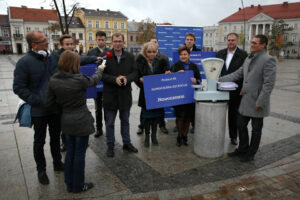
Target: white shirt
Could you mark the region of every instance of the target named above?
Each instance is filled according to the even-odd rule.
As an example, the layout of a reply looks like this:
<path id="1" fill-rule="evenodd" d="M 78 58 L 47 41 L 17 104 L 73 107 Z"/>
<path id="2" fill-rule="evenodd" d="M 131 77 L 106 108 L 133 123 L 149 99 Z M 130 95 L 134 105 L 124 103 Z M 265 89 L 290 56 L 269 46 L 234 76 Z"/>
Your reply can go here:
<path id="1" fill-rule="evenodd" d="M 236 50 L 236 47 L 235 50 L 231 52 L 230 52 L 227 50 L 226 65 L 226 69 L 228 70 L 230 64 Z"/>

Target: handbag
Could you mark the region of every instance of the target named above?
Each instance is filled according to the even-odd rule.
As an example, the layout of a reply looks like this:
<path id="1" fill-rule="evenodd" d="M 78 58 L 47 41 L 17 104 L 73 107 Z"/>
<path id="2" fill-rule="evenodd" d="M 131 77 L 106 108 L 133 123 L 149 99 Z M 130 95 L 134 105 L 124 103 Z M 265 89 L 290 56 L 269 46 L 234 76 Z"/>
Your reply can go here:
<path id="1" fill-rule="evenodd" d="M 27 103 L 21 99 L 20 99 L 19 103 L 17 107 L 17 112 L 16 117 L 14 121 L 14 124 L 18 119 L 19 123 L 19 126 L 22 127 L 26 127 L 31 128 L 32 126 L 31 109 L 31 105 Z M 49 62 L 47 62 L 46 72 L 45 73 L 43 79 L 40 84 L 38 88 L 35 92 L 38 93 L 42 87 L 43 84 L 47 76 L 48 69 L 49 65 Z"/>

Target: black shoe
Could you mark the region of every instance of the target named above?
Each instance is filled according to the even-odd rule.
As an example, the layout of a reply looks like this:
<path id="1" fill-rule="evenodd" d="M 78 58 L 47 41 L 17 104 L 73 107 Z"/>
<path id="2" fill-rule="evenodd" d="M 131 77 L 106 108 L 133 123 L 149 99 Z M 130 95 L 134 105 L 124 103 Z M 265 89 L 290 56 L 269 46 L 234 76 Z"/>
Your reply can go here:
<path id="1" fill-rule="evenodd" d="M 96 138 L 97 138 L 103 135 L 103 133 L 102 129 L 97 129 L 97 131 L 95 135 L 93 136 Z"/>
<path id="2" fill-rule="evenodd" d="M 229 157 L 233 157 L 242 156 L 246 154 L 244 152 L 240 152 L 237 148 L 235 151 L 227 154 Z"/>
<path id="3" fill-rule="evenodd" d="M 179 137 L 177 137 L 177 142 L 176 144 L 179 148 L 182 144 L 182 137 L 177 136 Z"/>
<path id="4" fill-rule="evenodd" d="M 231 138 L 231 144 L 233 145 L 237 145 L 238 143 L 237 144 L 237 139 L 235 138 Z"/>
<path id="5" fill-rule="evenodd" d="M 106 154 L 107 154 L 107 157 L 114 157 L 114 148 L 112 147 L 108 147 Z"/>
<path id="6" fill-rule="evenodd" d="M 60 147 L 60 151 L 63 152 L 67 151 L 66 150 L 66 144 L 64 143 L 62 143 Z"/>
<path id="7" fill-rule="evenodd" d="M 178 132 L 178 129 L 176 125 L 173 129 L 173 132 Z"/>
<path id="8" fill-rule="evenodd" d="M 252 156 L 246 155 L 240 159 L 240 162 L 249 162 L 254 160 L 254 156 Z"/>
<path id="9" fill-rule="evenodd" d="M 165 133 L 163 134 L 168 134 L 168 131 L 166 127 L 164 126 L 162 127 L 160 127 L 161 132 Z"/>
<path id="10" fill-rule="evenodd" d="M 42 172 L 38 172 L 38 179 L 40 183 L 44 185 L 48 185 L 49 183 L 49 179 L 45 171 L 40 171 Z"/>
<path id="11" fill-rule="evenodd" d="M 182 143 L 186 146 L 188 146 L 188 142 L 187 144 L 188 140 L 188 137 L 187 136 L 183 136 L 182 141 Z"/>
<path id="12" fill-rule="evenodd" d="M 143 129 L 139 128 L 138 129 L 137 134 L 139 135 L 143 134 Z"/>
<path id="13" fill-rule="evenodd" d="M 75 191 L 72 193 L 77 193 L 84 192 L 94 187 L 94 184 L 92 183 L 84 183 L 84 184 L 83 188 L 79 191 Z"/>
<path id="14" fill-rule="evenodd" d="M 62 162 L 59 164 L 54 166 L 54 171 L 59 172 L 63 171 L 62 172 L 65 170 L 64 169 L 64 164 Z"/>
<path id="15" fill-rule="evenodd" d="M 130 143 L 126 144 L 124 144 L 123 147 L 123 149 L 128 151 L 131 152 L 137 153 L 139 151 Z"/>
<path id="16" fill-rule="evenodd" d="M 149 147 L 150 145 L 150 135 L 151 134 L 147 133 L 145 135 L 145 140 L 144 145 L 145 147 Z"/>
<path id="17" fill-rule="evenodd" d="M 192 127 L 190 131 L 191 134 L 194 134 L 194 127 Z"/>

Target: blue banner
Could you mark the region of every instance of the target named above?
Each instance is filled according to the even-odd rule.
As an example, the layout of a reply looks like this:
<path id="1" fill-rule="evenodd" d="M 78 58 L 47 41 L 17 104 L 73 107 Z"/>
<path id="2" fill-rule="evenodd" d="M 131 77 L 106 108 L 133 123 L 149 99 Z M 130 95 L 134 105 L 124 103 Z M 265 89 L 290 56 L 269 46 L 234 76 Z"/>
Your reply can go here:
<path id="1" fill-rule="evenodd" d="M 196 38 L 195 45 L 200 49 L 202 49 L 203 43 L 203 28 L 201 27 L 191 27 L 171 26 L 156 26 L 156 37 L 159 43 L 159 50 L 164 53 L 168 56 L 170 61 L 170 65 L 174 64 L 173 57 L 173 52 L 177 51 L 178 48 L 185 43 L 185 37 L 186 33 L 194 33 L 194 34 Z"/>
<path id="2" fill-rule="evenodd" d="M 89 88 L 87 88 L 86 94 L 86 98 L 96 98 L 97 96 L 97 92 L 102 92 L 103 90 L 103 82 L 100 81 L 97 85 Z M 80 66 L 79 68 L 79 72 L 83 74 L 88 76 L 92 76 L 95 72 L 97 69 L 97 64 L 86 64 L 88 65 Z"/>
<path id="3" fill-rule="evenodd" d="M 144 89 L 146 104 L 146 108 L 149 109 L 160 108 L 177 105 L 191 103 L 195 102 L 194 97 L 194 89 L 190 86 L 194 84 L 190 80 L 191 77 L 194 77 L 193 71 L 186 71 L 183 73 L 176 72 L 178 73 L 165 74 L 146 76 L 143 77 L 144 83 Z"/>
<path id="4" fill-rule="evenodd" d="M 201 74 L 201 76 L 202 80 L 206 78 L 204 70 L 202 66 L 201 59 L 213 57 L 216 57 L 216 52 L 191 52 L 190 59 L 193 63 L 197 64 L 198 67 Z M 175 52 L 173 52 L 173 61 L 175 64 L 178 60 L 179 62 L 179 56 L 177 51 Z"/>

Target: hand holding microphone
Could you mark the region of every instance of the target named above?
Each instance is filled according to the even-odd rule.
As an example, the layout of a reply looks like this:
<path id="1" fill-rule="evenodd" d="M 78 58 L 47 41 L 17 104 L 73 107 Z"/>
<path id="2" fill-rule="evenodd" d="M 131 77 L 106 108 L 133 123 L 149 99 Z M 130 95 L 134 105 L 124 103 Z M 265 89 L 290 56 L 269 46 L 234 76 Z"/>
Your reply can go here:
<path id="1" fill-rule="evenodd" d="M 101 57 L 97 57 L 97 58 L 96 64 L 100 65 L 99 64 L 105 65 L 107 59 L 113 58 L 111 57 L 113 56 L 112 52 L 108 52 L 104 55 L 106 56 Z"/>

